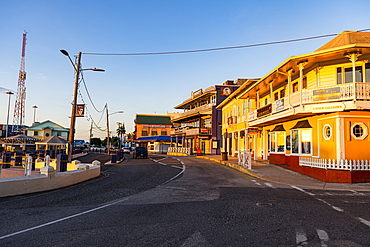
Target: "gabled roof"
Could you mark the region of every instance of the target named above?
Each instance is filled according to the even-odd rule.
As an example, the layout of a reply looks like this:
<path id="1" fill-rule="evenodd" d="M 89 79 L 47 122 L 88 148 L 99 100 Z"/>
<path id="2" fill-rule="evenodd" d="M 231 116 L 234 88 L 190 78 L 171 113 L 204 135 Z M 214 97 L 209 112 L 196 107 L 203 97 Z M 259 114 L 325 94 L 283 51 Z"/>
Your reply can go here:
<path id="1" fill-rule="evenodd" d="M 350 31 L 345 31 L 339 34 L 333 39 L 315 51 L 320 51 L 335 48 L 352 44 L 370 44 L 370 32 Z"/>
<path id="2" fill-rule="evenodd" d="M 36 124 L 31 127 L 27 128 L 27 130 L 42 130 L 46 128 L 52 128 L 54 130 L 65 131 L 69 131 L 69 129 L 67 128 L 65 128 L 60 125 L 53 122 L 49 120 L 47 120 L 41 123 L 37 124 Z"/>
<path id="3" fill-rule="evenodd" d="M 149 124 L 166 125 L 172 125 L 171 121 L 170 116 L 162 115 L 138 115 L 140 114 L 136 115 L 136 123 L 139 124 Z"/>
<path id="4" fill-rule="evenodd" d="M 53 136 L 49 137 L 38 142 L 35 143 L 38 144 L 56 144 L 60 145 L 68 143 L 66 142 L 68 141 L 64 139 L 57 136 Z"/>

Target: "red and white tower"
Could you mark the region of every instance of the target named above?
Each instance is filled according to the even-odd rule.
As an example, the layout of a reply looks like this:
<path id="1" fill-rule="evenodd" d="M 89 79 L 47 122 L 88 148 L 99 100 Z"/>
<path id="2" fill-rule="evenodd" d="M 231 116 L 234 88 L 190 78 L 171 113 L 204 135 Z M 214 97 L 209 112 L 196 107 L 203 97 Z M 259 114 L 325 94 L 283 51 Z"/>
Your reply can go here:
<path id="1" fill-rule="evenodd" d="M 26 38 L 27 34 L 26 30 L 23 34 L 22 50 L 20 67 L 18 81 L 18 86 L 16 94 L 16 98 L 14 112 L 14 125 L 13 132 L 19 133 L 20 132 L 23 125 L 24 120 L 25 116 L 25 107 L 26 91 L 25 82 L 26 78 L 25 65 L 25 60 Z"/>

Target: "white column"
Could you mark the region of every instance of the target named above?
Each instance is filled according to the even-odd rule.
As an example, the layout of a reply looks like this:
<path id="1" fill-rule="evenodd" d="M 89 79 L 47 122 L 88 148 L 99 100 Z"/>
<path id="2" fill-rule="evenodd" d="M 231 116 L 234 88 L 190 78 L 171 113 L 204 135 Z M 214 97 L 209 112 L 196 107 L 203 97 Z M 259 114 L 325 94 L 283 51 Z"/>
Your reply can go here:
<path id="1" fill-rule="evenodd" d="M 345 159 L 345 149 L 344 126 L 344 119 L 342 118 L 336 118 L 336 152 L 337 156 L 336 159 L 338 160 L 342 159 Z"/>

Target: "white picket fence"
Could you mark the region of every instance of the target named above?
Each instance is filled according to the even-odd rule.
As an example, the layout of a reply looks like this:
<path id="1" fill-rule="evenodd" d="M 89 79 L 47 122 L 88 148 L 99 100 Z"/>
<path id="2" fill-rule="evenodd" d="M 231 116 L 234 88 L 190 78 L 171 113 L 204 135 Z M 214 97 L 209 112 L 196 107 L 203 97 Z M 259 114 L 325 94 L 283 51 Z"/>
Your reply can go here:
<path id="1" fill-rule="evenodd" d="M 251 170 L 252 168 L 252 166 L 251 153 L 249 152 L 239 150 L 238 153 L 238 165 L 239 165 L 247 169 Z"/>
<path id="2" fill-rule="evenodd" d="M 300 157 L 299 161 L 299 165 L 302 166 L 312 167 L 316 168 L 325 169 L 341 170 L 352 171 L 370 171 L 370 161 L 366 160 L 346 160 L 324 159 L 312 158 Z"/>

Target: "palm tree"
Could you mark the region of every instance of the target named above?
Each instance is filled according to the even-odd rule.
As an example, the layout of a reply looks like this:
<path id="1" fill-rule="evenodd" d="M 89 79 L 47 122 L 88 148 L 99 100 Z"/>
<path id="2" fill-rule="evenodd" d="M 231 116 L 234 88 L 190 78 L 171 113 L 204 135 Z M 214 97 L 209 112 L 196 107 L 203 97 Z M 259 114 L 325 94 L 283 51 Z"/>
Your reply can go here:
<path id="1" fill-rule="evenodd" d="M 126 132 L 125 126 L 124 123 L 119 123 L 119 126 L 116 131 L 117 135 L 120 136 L 120 141 L 122 142 L 122 134 L 123 136 Z M 122 145 L 122 144 L 121 142 L 121 147 Z"/>

